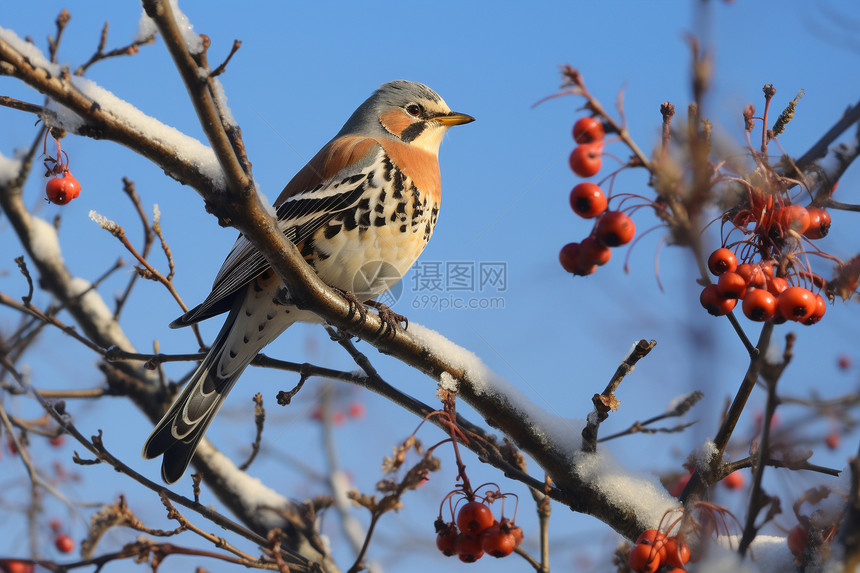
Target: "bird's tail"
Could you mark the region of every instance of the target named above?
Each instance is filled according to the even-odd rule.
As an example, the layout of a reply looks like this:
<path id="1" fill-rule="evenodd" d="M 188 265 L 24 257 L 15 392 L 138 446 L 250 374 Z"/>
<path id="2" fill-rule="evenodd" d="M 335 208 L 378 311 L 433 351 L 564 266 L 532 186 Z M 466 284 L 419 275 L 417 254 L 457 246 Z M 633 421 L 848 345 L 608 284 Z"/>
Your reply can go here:
<path id="1" fill-rule="evenodd" d="M 202 437 L 230 391 L 244 370 L 256 353 L 250 353 L 250 358 L 242 364 L 234 365 L 226 377 L 219 374 L 221 359 L 229 344 L 230 334 L 242 305 L 236 303 L 205 358 L 189 380 L 182 392 L 155 428 L 143 447 L 143 457 L 150 460 L 163 454 L 161 478 L 168 483 L 176 482 L 186 470 Z"/>

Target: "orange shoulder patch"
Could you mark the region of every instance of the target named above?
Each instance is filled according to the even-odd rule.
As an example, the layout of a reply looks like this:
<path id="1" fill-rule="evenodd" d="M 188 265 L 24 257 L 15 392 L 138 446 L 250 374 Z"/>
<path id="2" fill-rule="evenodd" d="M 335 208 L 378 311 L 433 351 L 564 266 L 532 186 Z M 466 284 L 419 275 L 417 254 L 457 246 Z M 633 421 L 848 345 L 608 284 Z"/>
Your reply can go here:
<path id="1" fill-rule="evenodd" d="M 328 143 L 299 171 L 285 187 L 273 205 L 277 207 L 289 198 L 297 194 L 310 189 L 333 178 L 339 171 L 354 164 L 366 156 L 378 142 L 371 138 L 365 138 L 357 136 L 348 136 L 339 138 Z"/>

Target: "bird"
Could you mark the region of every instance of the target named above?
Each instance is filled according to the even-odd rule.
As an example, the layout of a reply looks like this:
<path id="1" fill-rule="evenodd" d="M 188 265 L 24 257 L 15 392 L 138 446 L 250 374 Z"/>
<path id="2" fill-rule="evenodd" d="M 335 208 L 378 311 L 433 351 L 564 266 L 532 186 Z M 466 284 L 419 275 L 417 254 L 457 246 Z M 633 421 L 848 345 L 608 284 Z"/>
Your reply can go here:
<path id="1" fill-rule="evenodd" d="M 475 121 L 472 116 L 452 111 L 436 92 L 420 82 L 396 80 L 383 84 L 355 110 L 337 134 L 289 181 L 274 203 L 278 227 L 296 246 L 303 257 L 326 284 L 344 293 L 351 302 L 373 304 L 372 299 L 387 291 L 409 270 L 432 237 L 442 199 L 438 151 L 447 128 Z M 291 304 L 288 290 L 259 251 L 241 233 L 215 278 L 211 292 L 203 302 L 171 323 L 170 328 L 181 328 L 226 312 L 228 317 L 202 361 L 146 441 L 142 451 L 145 460 L 162 456 L 161 478 L 167 483 L 174 483 L 184 474 L 202 437 L 243 371 L 261 350 L 295 322 L 322 322 L 315 314 Z"/>

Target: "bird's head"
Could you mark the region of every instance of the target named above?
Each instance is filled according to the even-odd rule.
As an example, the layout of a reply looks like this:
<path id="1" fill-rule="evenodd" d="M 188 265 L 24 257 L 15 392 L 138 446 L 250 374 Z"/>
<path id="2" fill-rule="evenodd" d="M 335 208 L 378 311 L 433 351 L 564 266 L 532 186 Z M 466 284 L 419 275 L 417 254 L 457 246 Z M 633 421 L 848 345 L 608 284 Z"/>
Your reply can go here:
<path id="1" fill-rule="evenodd" d="M 421 148 L 437 155 L 443 135 L 449 127 L 474 121 L 474 117 L 452 111 L 441 97 L 433 90 L 423 84 L 404 80 L 398 80 L 383 84 L 372 96 L 361 105 L 343 127 L 339 135 L 368 135 L 398 140 Z"/>

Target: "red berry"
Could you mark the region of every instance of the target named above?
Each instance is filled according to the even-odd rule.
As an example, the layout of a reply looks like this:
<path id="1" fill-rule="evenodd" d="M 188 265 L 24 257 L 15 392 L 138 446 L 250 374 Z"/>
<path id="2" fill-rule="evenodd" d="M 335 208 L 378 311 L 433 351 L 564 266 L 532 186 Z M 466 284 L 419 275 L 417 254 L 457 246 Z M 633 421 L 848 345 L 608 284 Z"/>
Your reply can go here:
<path id="1" fill-rule="evenodd" d="M 592 176 L 599 172 L 602 165 L 602 149 L 600 143 L 587 143 L 576 146 L 569 157 L 569 164 L 572 171 L 577 175 L 584 178 Z"/>
<path id="2" fill-rule="evenodd" d="M 711 284 L 704 288 L 700 296 L 700 303 L 712 316 L 722 316 L 732 311 L 737 303 L 737 299 L 731 298 L 725 298 L 720 292 L 717 285 Z"/>
<path id="3" fill-rule="evenodd" d="M 636 544 L 652 546 L 654 551 L 658 553 L 661 561 L 665 560 L 666 552 L 666 546 L 667 538 L 665 534 L 655 529 L 647 529 L 640 534 L 636 541 Z"/>
<path id="4" fill-rule="evenodd" d="M 456 548 L 456 544 L 459 534 L 453 523 L 451 523 L 444 529 L 437 534 L 436 545 L 440 552 L 447 556 L 452 556 L 457 553 Z"/>
<path id="5" fill-rule="evenodd" d="M 631 569 L 638 573 L 656 573 L 662 563 L 659 551 L 657 551 L 650 545 L 638 544 L 633 547 L 630 553 L 628 560 Z"/>
<path id="6" fill-rule="evenodd" d="M 801 562 L 808 543 L 809 531 L 802 525 L 797 523 L 790 531 L 787 538 L 787 543 L 790 550 L 798 562 Z"/>
<path id="7" fill-rule="evenodd" d="M 597 267 L 594 263 L 588 264 L 584 258 L 579 243 L 569 243 L 562 248 L 559 254 L 559 260 L 562 266 L 566 271 L 579 276 L 586 276 L 595 272 Z"/>
<path id="8" fill-rule="evenodd" d="M 0 571 L 7 573 L 34 573 L 34 563 L 29 563 L 17 560 L 0 560 Z"/>
<path id="9" fill-rule="evenodd" d="M 482 550 L 494 557 L 499 558 L 509 555 L 513 552 L 517 545 L 515 537 L 512 533 L 503 531 L 498 523 L 483 531 L 480 535 Z"/>
<path id="10" fill-rule="evenodd" d="M 358 401 L 353 401 L 349 406 L 349 416 L 355 419 L 362 419 L 366 413 L 366 409 L 363 403 Z"/>
<path id="11" fill-rule="evenodd" d="M 55 538 L 55 545 L 58 550 L 62 553 L 69 553 L 73 551 L 75 547 L 75 543 L 73 539 L 66 534 L 60 533 Z"/>
<path id="12" fill-rule="evenodd" d="M 747 285 L 742 276 L 735 272 L 727 271 L 720 275 L 717 284 L 718 291 L 725 298 L 739 299 L 743 298 L 747 289 Z"/>
<path id="13" fill-rule="evenodd" d="M 837 362 L 839 368 L 843 370 L 848 370 L 851 366 L 851 358 L 847 355 L 843 354 L 838 357 Z"/>
<path id="14" fill-rule="evenodd" d="M 81 185 L 67 169 L 60 177 L 51 178 L 46 185 L 46 194 L 49 201 L 55 204 L 64 205 L 80 195 Z"/>
<path id="15" fill-rule="evenodd" d="M 585 117 L 576 121 L 573 127 L 573 137 L 576 142 L 580 144 L 587 143 L 591 143 L 603 140 L 605 136 L 605 130 L 602 123 L 598 120 L 592 117 Z"/>
<path id="16" fill-rule="evenodd" d="M 737 268 L 737 260 L 735 254 L 727 248 L 719 248 L 712 253 L 708 260 L 708 265 L 710 272 L 716 276 L 718 276 L 726 272 L 734 272 Z"/>
<path id="17" fill-rule="evenodd" d="M 765 285 L 765 274 L 759 265 L 745 263 L 738 265 L 736 272 L 743 277 L 748 287 L 763 288 Z"/>
<path id="18" fill-rule="evenodd" d="M 723 486 L 730 490 L 736 490 L 741 488 L 744 484 L 744 478 L 743 474 L 739 471 L 734 471 L 726 476 L 721 482 Z"/>
<path id="19" fill-rule="evenodd" d="M 457 538 L 455 546 L 456 551 L 460 560 L 469 563 L 476 561 L 482 557 L 484 553 L 481 547 L 481 542 L 480 537 L 461 533 Z"/>
<path id="20" fill-rule="evenodd" d="M 665 547 L 666 554 L 665 563 L 676 568 L 681 568 L 690 560 L 690 549 L 686 542 L 676 537 L 672 537 L 667 540 Z"/>
<path id="21" fill-rule="evenodd" d="M 48 524 L 53 533 L 58 533 L 62 528 L 62 523 L 60 519 L 56 517 L 52 517 L 49 521 Z"/>
<path id="22" fill-rule="evenodd" d="M 572 208 L 575 213 L 581 217 L 588 219 L 596 217 L 606 210 L 608 203 L 606 196 L 598 185 L 590 182 L 584 182 L 577 185 L 572 189 L 569 200 Z"/>
<path id="23" fill-rule="evenodd" d="M 825 439 L 825 443 L 829 449 L 834 450 L 838 448 L 840 440 L 839 435 L 836 431 L 832 431 Z"/>
<path id="24" fill-rule="evenodd" d="M 806 208 L 800 205 L 790 205 L 780 209 L 780 221 L 785 231 L 790 230 L 802 235 L 810 226 L 810 217 Z"/>
<path id="25" fill-rule="evenodd" d="M 495 520 L 492 512 L 484 503 L 477 501 L 472 501 L 463 505 L 460 509 L 457 516 L 457 525 L 462 533 L 469 535 L 477 535 L 494 524 Z"/>
<path id="26" fill-rule="evenodd" d="M 742 308 L 744 315 L 751 320 L 758 322 L 768 321 L 774 318 L 777 310 L 777 299 L 770 293 L 766 290 L 759 288 L 753 288 L 748 290 L 743 302 Z"/>
<path id="27" fill-rule="evenodd" d="M 607 211 L 598 221 L 595 232 L 596 237 L 604 244 L 609 247 L 615 247 L 629 243 L 635 235 L 636 228 L 632 219 L 624 213 L 619 211 Z"/>
<path id="28" fill-rule="evenodd" d="M 774 277 L 766 279 L 766 287 L 768 291 L 776 297 L 789 287 L 788 282 L 784 278 L 780 277 Z"/>
<path id="29" fill-rule="evenodd" d="M 831 222 L 831 218 L 829 214 L 826 210 L 816 207 L 809 207 L 807 210 L 810 220 L 809 226 L 803 234 L 808 238 L 813 240 L 822 238 L 829 233 Z"/>
<path id="30" fill-rule="evenodd" d="M 65 441 L 65 434 L 60 434 L 56 436 L 49 439 L 50 445 L 57 448 L 62 446 Z"/>
<path id="31" fill-rule="evenodd" d="M 802 287 L 795 286 L 791 286 L 781 293 L 778 299 L 779 309 L 783 316 L 789 320 L 800 322 L 806 321 L 816 310 L 816 300 L 814 294 L 810 291 Z"/>
<path id="32" fill-rule="evenodd" d="M 826 303 L 823 297 L 819 293 L 814 293 L 815 302 L 815 306 L 812 313 L 802 324 L 809 325 L 815 324 L 821 320 L 826 312 Z"/>
<path id="33" fill-rule="evenodd" d="M 502 529 L 503 531 L 507 530 L 514 538 L 516 547 L 518 547 L 523 543 L 524 535 L 521 527 L 516 525 L 507 518 L 503 518 L 501 524 Z"/>
<path id="34" fill-rule="evenodd" d="M 593 236 L 589 236 L 582 241 L 579 246 L 579 254 L 583 263 L 587 267 L 594 265 L 601 266 L 607 263 L 611 257 L 611 249 L 599 241 Z"/>

